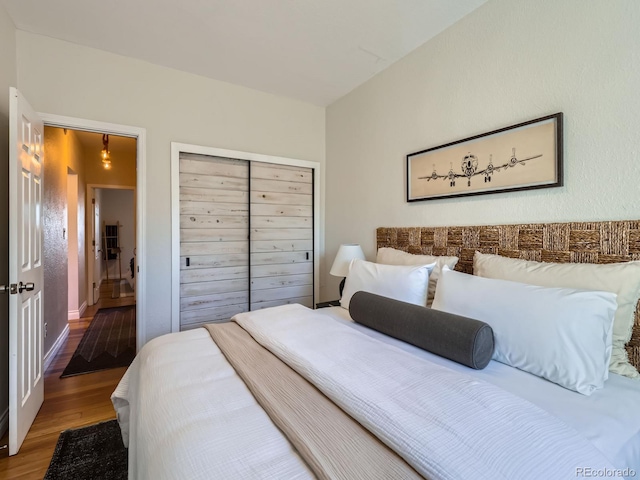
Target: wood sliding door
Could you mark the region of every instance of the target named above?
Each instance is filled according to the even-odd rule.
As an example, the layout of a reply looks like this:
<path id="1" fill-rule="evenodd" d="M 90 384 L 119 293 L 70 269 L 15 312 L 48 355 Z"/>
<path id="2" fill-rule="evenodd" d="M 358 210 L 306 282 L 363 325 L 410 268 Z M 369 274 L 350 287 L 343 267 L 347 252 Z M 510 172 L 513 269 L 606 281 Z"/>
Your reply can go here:
<path id="1" fill-rule="evenodd" d="M 180 330 L 197 327 L 204 323 L 227 320 L 236 313 L 248 311 L 249 253 L 248 239 L 249 233 L 248 161 L 181 153 L 180 159 Z"/>
<path id="2" fill-rule="evenodd" d="M 313 308 L 314 274 L 313 169 L 294 167 L 181 152 L 179 161 L 180 215 L 180 329 L 184 330 L 212 322 L 227 321 L 236 313 L 290 303 L 299 303 Z"/>
<path id="3" fill-rule="evenodd" d="M 251 310 L 291 303 L 298 303 L 313 308 L 313 170 L 308 168 L 292 167 L 265 163 L 251 162 L 250 220 L 251 230 L 250 240 Z"/>

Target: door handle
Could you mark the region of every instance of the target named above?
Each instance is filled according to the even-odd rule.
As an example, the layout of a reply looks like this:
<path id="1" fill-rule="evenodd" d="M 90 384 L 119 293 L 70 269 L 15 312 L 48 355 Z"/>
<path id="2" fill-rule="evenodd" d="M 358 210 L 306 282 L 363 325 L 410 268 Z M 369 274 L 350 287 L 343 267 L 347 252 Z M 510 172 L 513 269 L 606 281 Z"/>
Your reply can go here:
<path id="1" fill-rule="evenodd" d="M 8 293 L 10 289 L 11 288 L 7 285 L 0 285 L 0 293 Z"/>
<path id="2" fill-rule="evenodd" d="M 25 290 L 28 291 L 32 291 L 35 289 L 35 285 L 33 282 L 29 282 L 25 284 L 24 285 L 21 281 L 18 286 L 18 292 L 21 293 Z"/>

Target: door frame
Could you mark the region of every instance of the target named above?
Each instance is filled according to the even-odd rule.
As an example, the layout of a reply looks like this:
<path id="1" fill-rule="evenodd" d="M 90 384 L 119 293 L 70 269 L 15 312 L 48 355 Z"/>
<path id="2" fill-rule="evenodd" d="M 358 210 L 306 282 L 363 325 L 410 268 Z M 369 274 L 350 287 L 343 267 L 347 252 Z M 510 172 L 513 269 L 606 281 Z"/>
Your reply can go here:
<path id="1" fill-rule="evenodd" d="M 307 168 L 313 169 L 313 219 L 314 273 L 314 302 L 318 301 L 320 290 L 320 220 L 321 191 L 320 187 L 321 179 L 321 166 L 319 162 L 262 154 L 224 149 L 176 142 L 171 142 L 171 256 L 172 288 L 171 332 L 178 332 L 180 328 L 180 211 L 179 188 L 179 159 L 180 153 L 189 153 L 266 163 Z"/>
<path id="2" fill-rule="evenodd" d="M 46 113 L 38 112 L 43 121 L 45 126 L 63 128 L 136 138 L 136 163 L 137 169 L 135 194 L 136 208 L 136 251 L 137 255 L 136 308 L 136 346 L 139 351 L 146 342 L 146 325 L 144 321 L 146 309 L 146 271 L 144 267 L 147 265 L 145 216 L 146 212 L 146 132 L 145 128 L 78 118 Z"/>

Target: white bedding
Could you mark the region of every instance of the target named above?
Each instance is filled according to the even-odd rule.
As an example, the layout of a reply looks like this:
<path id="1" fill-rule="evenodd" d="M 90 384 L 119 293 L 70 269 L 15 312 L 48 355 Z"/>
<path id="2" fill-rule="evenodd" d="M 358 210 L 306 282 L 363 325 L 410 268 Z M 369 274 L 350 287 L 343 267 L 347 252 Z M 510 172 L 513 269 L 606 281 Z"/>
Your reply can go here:
<path id="1" fill-rule="evenodd" d="M 124 435 L 129 428 L 129 478 L 179 479 L 220 478 L 313 478 L 311 472 L 259 406 L 204 329 L 166 335 L 152 341 L 141 351 L 112 397 Z M 631 467 L 640 471 L 640 445 L 637 407 L 640 403 L 640 383 L 613 374 L 603 389 L 588 398 L 494 361 L 484 371 L 475 371 L 370 330 L 352 322 L 347 311 L 341 308 L 330 308 L 314 312 L 336 319 L 343 324 L 398 347 L 417 356 L 487 381 L 532 402 L 562 420 L 589 440 L 617 468 Z"/>
<path id="2" fill-rule="evenodd" d="M 481 480 L 512 480 L 566 479 L 574 476 L 577 468 L 608 469 L 612 466 L 597 449 L 573 429 L 533 404 L 490 383 L 419 358 L 393 346 L 380 342 L 337 322 L 323 322 L 324 316 L 299 305 L 286 305 L 280 307 L 238 314 L 234 318 L 253 338 L 298 372 L 410 464 L 421 474 L 432 480 L 476 479 Z"/>
<path id="3" fill-rule="evenodd" d="M 255 478 L 272 479 L 304 479 L 315 478 L 306 465 L 262 409 L 226 360 L 204 328 L 162 336 L 151 341 L 140 351 L 112 397 L 123 433 L 128 431 L 129 478 L 158 480 L 235 479 Z"/>
<path id="4" fill-rule="evenodd" d="M 562 420 L 580 433 L 605 455 L 616 468 L 630 467 L 640 473 L 640 381 L 611 373 L 603 388 L 590 396 L 584 396 L 558 386 L 550 382 L 517 369 L 492 360 L 484 370 L 474 370 L 370 329 L 354 322 L 346 309 L 339 307 L 318 309 L 317 312 L 328 316 L 383 342 L 394 345 L 419 357 L 489 382 L 530 401 Z"/>

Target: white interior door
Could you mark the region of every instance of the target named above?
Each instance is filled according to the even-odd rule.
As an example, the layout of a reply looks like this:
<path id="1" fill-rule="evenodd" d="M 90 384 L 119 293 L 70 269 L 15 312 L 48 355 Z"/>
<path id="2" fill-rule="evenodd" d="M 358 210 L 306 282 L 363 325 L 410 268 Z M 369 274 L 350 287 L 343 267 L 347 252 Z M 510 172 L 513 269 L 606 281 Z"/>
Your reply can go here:
<path id="1" fill-rule="evenodd" d="M 100 189 L 89 186 L 87 189 L 86 214 L 86 228 L 88 233 L 86 241 L 87 257 L 86 265 L 87 269 L 87 302 L 89 306 L 94 305 L 99 301 L 100 297 L 101 271 L 102 261 L 101 257 L 102 253 L 100 231 Z"/>
<path id="2" fill-rule="evenodd" d="M 22 96 L 15 88 L 10 88 L 10 113 L 9 222 L 9 278 L 10 286 L 9 315 L 9 455 L 17 453 L 43 402 L 44 396 L 43 361 L 43 271 L 42 256 L 43 234 L 42 225 L 43 149 L 43 122 Z"/>

